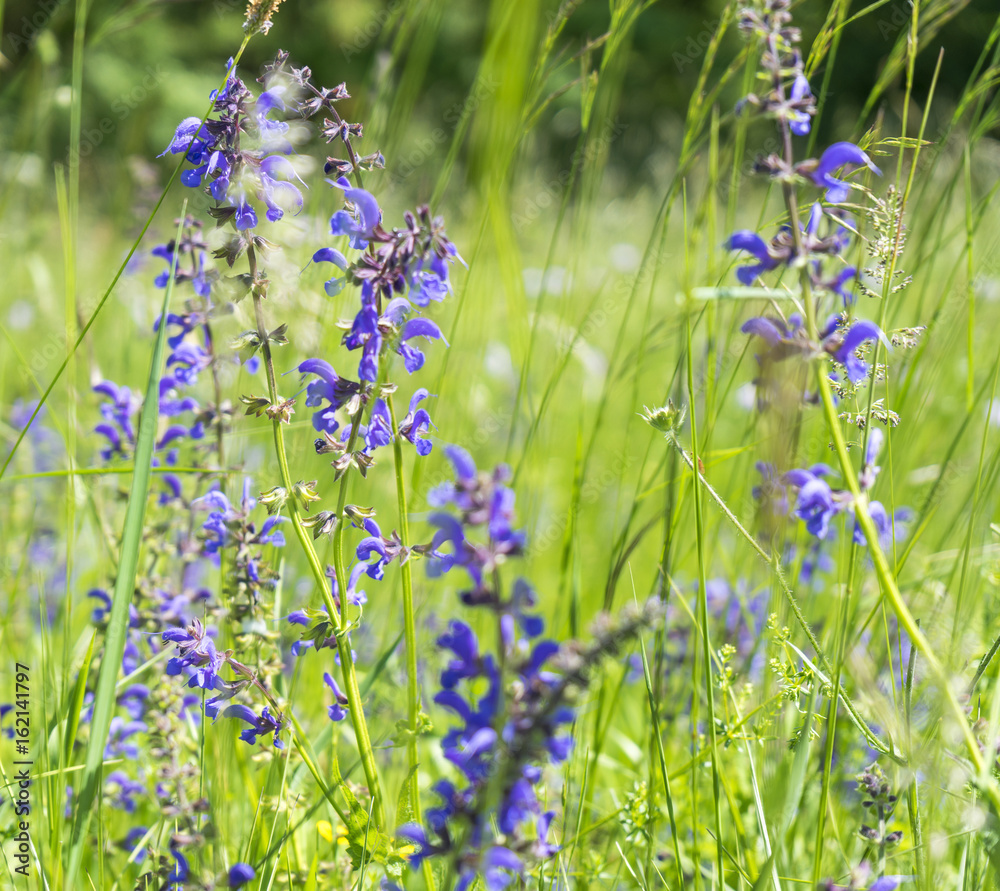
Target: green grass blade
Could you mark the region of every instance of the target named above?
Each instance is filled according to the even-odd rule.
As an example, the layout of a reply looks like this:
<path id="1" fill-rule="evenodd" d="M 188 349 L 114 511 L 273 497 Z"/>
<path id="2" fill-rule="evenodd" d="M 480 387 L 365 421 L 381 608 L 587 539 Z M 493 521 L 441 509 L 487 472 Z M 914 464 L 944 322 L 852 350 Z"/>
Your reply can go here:
<path id="1" fill-rule="evenodd" d="M 69 699 L 69 707 L 63 745 L 64 764 L 69 765 L 82 711 L 86 689 L 86 684 L 92 660 L 96 638 L 96 631 L 92 638 L 86 654 L 78 672 L 77 679 Z"/>
<path id="2" fill-rule="evenodd" d="M 11 449 L 0 468 L 0 479 L 2 479 L 28 431 L 77 352 L 127 267 L 164 201 L 173 183 L 178 177 L 182 168 L 186 162 L 186 154 L 178 160 L 170 177 L 140 230 L 109 284 L 94 308 L 89 318 L 79 331 L 76 340 L 60 365 L 47 388 L 43 392 L 28 420 L 18 435 Z M 222 89 L 230 75 L 235 69 L 252 35 L 246 35 L 218 89 Z M 202 117 L 201 127 L 213 111 L 211 104 Z"/>
<path id="3" fill-rule="evenodd" d="M 136 443 L 135 466 L 123 531 L 120 559 L 94 702 L 90 737 L 87 745 L 83 781 L 73 824 L 65 885 L 73 888 L 79 871 L 93 806 L 99 800 L 103 755 L 116 700 L 116 684 L 124 650 L 129 619 L 129 607 L 134 592 L 151 475 L 150 470 L 157 433 L 160 373 L 164 359 L 167 324 L 161 324 L 157 334 Z M 165 319 L 172 291 L 179 252 L 174 252 L 161 312 Z M 187 201 L 182 206 L 176 237 L 180 242 Z"/>

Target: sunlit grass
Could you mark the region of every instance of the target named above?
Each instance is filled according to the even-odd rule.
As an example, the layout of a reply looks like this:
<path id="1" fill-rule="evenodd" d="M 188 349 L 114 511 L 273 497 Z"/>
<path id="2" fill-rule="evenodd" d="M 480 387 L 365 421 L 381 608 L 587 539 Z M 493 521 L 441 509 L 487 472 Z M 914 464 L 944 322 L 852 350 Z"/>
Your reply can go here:
<path id="1" fill-rule="evenodd" d="M 866 553 L 841 533 L 830 552 L 835 567 L 813 586 L 798 582 L 798 563 L 785 568 L 790 589 L 822 652 L 816 653 L 774 571 L 721 508 L 720 500 L 754 536 L 759 459 L 790 467 L 835 461 L 819 409 L 754 411 L 754 348 L 738 327 L 766 303 L 738 291 L 724 240 L 733 228 L 772 229 L 782 212 L 777 190 L 745 174 L 770 130 L 732 114 L 732 101 L 752 87 L 753 57 L 720 58 L 711 39 L 684 127 L 671 135 L 671 169 L 632 183 L 616 167 L 617 108 L 644 4 L 622 0 L 587 49 L 566 38 L 552 9 L 536 3 L 493 3 L 466 102 L 436 118 L 421 102 L 421 82 L 445 14 L 433 4 L 409 4 L 381 34 L 389 62 L 351 112 L 366 123 L 365 148 L 385 151 L 388 170 L 365 179 L 390 214 L 430 197 L 469 267 L 455 272 L 456 296 L 438 315 L 451 347 L 427 364 L 438 444 L 461 443 L 482 467 L 509 461 L 531 543 L 522 570 L 536 585 L 549 635 L 584 638 L 598 613 L 658 594 L 668 602 L 668 623 L 633 646 L 639 661 L 609 661 L 579 705 L 573 756 L 549 787 L 561 849 L 527 887 L 792 887 L 832 877 L 840 884 L 866 855 L 854 776 L 876 759 L 849 713 L 853 709 L 898 757 L 879 759 L 901 799 L 891 827 L 904 831 L 885 872 L 915 876 L 919 886 L 978 887 L 996 879 L 996 815 L 974 793 L 952 715 L 919 656 L 911 664 Z M 9 680 L 15 661 L 33 666 L 33 879 L 4 874 L 13 887 L 60 887 L 73 825 L 63 818 L 67 785 L 82 789 L 86 730 L 75 749 L 63 734 L 93 633 L 86 593 L 119 573 L 130 467 L 98 471 L 93 384 L 105 378 L 143 388 L 153 347 L 155 262 L 130 269 L 107 291 L 160 191 L 105 186 L 100 163 L 28 176 L 39 155 L 24 151 L 3 182 L 0 384 L 4 460 L 17 437 L 10 410 L 52 388 L 41 420 L 54 434 L 48 445 L 26 436 L 1 479 L 0 632 Z M 997 337 L 1000 322 L 995 153 L 1000 24 L 987 36 L 957 108 L 937 110 L 906 75 L 957 4 L 917 4 L 855 129 L 836 138 L 868 139 L 885 179 L 870 183 L 876 195 L 905 194 L 906 247 L 896 264 L 910 284 L 882 300 L 861 296 L 860 312 L 889 330 L 924 326 L 916 347 L 881 354 L 889 372 L 872 396 L 900 417 L 882 459 L 881 498 L 914 511 L 908 534 L 889 555 L 903 597 L 962 694 L 997 636 L 998 538 Z M 344 824 L 295 750 L 286 760 L 257 754 L 221 721 L 183 728 L 196 740 L 216 834 L 202 850 L 206 880 L 238 860 L 258 864 L 259 887 L 377 887 L 378 870 L 350 875 L 342 847 L 319 826 Z M 401 584 L 393 571 L 369 593 L 358 641 L 360 684 L 391 812 L 408 774 L 403 750 L 387 748 L 406 707 Z M 285 293 L 268 312 L 289 326 L 290 344 L 275 351 L 279 375 L 308 355 L 333 356 L 349 300 L 324 297 L 322 270 L 304 267 L 335 203 L 314 188 L 293 225 L 297 242 L 272 264 Z M 352 782 L 363 780 L 352 733 L 326 721 L 311 653 L 279 682 L 305 732 L 302 748 L 334 787 L 332 763 Z M 431 581 L 414 568 L 418 639 L 425 655 L 424 706 L 436 726 L 422 741 L 421 786 L 426 790 L 450 770 L 435 745 L 451 718 L 430 702 L 437 632 L 460 608 L 454 578 Z M 709 701 L 704 676 L 734 632 L 724 616 L 699 627 L 698 578 L 724 580 L 748 602 L 762 596 L 773 619 Z M 112 845 L 134 825 L 129 816 L 103 806 L 76 849 L 87 877 L 74 887 L 130 888 L 144 870 Z M 224 488 L 235 494 L 244 470 L 262 490 L 279 480 L 268 428 L 244 418 L 228 438 Z M 839 37 L 869 23 L 838 1 L 808 66 L 835 97 Z M 406 471 L 411 530 L 427 538 L 427 492 L 451 474 L 440 447 Z M 994 741 L 1000 721 L 997 668 L 989 663 L 967 701 L 979 738 Z M 306 562 L 289 546 L 270 632 L 287 633 L 281 617 L 310 597 Z M 536 144 L 559 105 L 579 114 L 576 152 L 560 168 Z M 318 475 L 308 411 L 302 403 L 285 432 L 294 480 Z M 639 414 L 672 398 L 696 421 L 674 449 Z M 392 518 L 397 498 L 387 471 L 347 495 Z M 168 238 L 183 197 L 180 187 L 169 190 L 136 256 Z M 25 120 L 54 99 L 51 83 L 21 82 Z M 144 801 L 150 844 L 165 854 L 172 821 Z M 248 300 L 218 326 L 220 344 L 254 324 Z M 210 59 L 197 74 L 199 106 L 225 60 Z M 78 35 L 73 75 L 87 97 L 86 37 Z M 226 382 L 234 399 L 260 383 L 235 372 Z M 699 463 L 718 500 L 694 483 L 685 456 Z M 810 670 L 783 680 L 768 660 Z M 133 680 L 153 685 L 163 674 L 153 663 Z M 71 359 L 68 350 L 95 311 L 96 320 Z M 915 143 L 925 115 L 944 124 Z M 169 158 L 155 162 L 155 183 L 167 184 Z M 872 219 L 858 212 L 858 232 L 873 239 Z M 82 125 L 75 91 L 71 153 Z M 278 379 L 285 397 L 298 387 L 295 373 Z M 866 415 L 866 396 L 839 409 Z M 783 533 L 803 547 L 807 538 L 790 523 Z M 858 455 L 863 431 L 844 425 Z M 92 680 L 106 650 L 98 633 Z M 4 741 L 2 766 L 10 778 L 11 747 Z M 233 10 L 233 50 L 239 45 L 239 11 Z M 464 615 L 485 636 L 490 623 Z M 731 4 L 718 32 L 733 28 Z M 856 245 L 858 267 L 874 264 Z M 845 697 L 831 709 L 832 685 Z"/>

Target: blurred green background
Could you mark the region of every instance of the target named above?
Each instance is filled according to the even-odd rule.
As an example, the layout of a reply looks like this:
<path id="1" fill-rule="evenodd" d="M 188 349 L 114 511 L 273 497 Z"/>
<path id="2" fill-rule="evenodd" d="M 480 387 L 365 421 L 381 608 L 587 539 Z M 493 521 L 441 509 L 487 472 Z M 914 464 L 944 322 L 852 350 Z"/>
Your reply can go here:
<path id="1" fill-rule="evenodd" d="M 738 327 L 763 308 L 755 301 L 687 301 L 685 289 L 735 282 L 725 236 L 739 226 L 770 233 L 783 208 L 766 184 L 746 176 L 774 133 L 772 123 L 733 118 L 734 103 L 752 86 L 753 63 L 732 21 L 710 51 L 724 8 L 722 3 L 474 2 L 306 3 L 284 0 L 269 34 L 253 39 L 240 67 L 248 81 L 281 46 L 323 86 L 347 81 L 346 119 L 365 123 L 362 151 L 383 150 L 388 169 L 365 177 L 395 225 L 404 207 L 430 200 L 469 266 L 455 271 L 456 299 L 432 308 L 452 346 L 431 345 L 420 379 L 403 379 L 401 405 L 418 384 L 436 394 L 428 407 L 438 427 L 433 455 L 409 468 L 414 536 L 430 534 L 420 518 L 429 486 L 451 475 L 439 445 L 452 441 L 468 447 L 482 468 L 508 459 L 517 473 L 518 512 L 533 541 L 521 571 L 535 581 L 552 635 L 580 634 L 599 609 L 675 586 L 690 597 L 697 567 L 690 478 L 637 413 L 672 396 L 690 402 L 684 378 L 686 322 L 694 324 L 694 400 L 707 476 L 742 521 L 753 524 L 757 459 L 787 467 L 830 459 L 825 429 L 815 413 L 760 416 L 753 411 L 754 348 Z M 888 386 L 877 391 L 902 418 L 885 455 L 879 498 L 919 511 L 900 585 L 943 653 L 982 653 L 996 619 L 996 554 L 988 523 L 998 521 L 997 411 L 990 392 L 1000 317 L 998 96 L 995 0 L 930 0 L 922 5 L 911 105 L 906 109 L 901 75 L 910 4 L 805 1 L 795 7 L 807 48 L 833 10 L 845 21 L 832 66 L 813 71 L 813 84 L 831 77 L 814 136 L 816 146 L 870 134 L 885 177 L 872 183 L 877 195 L 904 178 L 914 154 L 878 139 L 917 134 L 942 46 L 945 50 L 906 218 L 912 232 L 901 265 L 914 282 L 889 300 L 886 327 L 928 325 L 919 349 L 890 354 Z M 202 113 L 242 35 L 243 5 L 226 1 L 111 4 L 45 0 L 2 4 L 0 88 L 0 392 L 4 452 L 15 436 L 8 408 L 44 390 L 133 242 L 177 161 L 158 158 L 181 119 Z M 94 383 L 104 377 L 139 388 L 146 379 L 160 265 L 147 252 L 168 237 L 184 196 L 197 216 L 209 205 L 204 194 L 176 185 L 52 399 L 48 416 L 63 440 L 48 465 L 98 467 Z M 5 479 L 0 567 L 22 567 L 28 542 L 49 542 L 31 572 L 68 575 L 76 604 L 113 573 L 125 478 L 109 475 L 65 480 Z M 339 200 L 315 172 L 302 214 L 279 224 L 284 247 L 269 264 L 268 324 L 288 323 L 290 343 L 276 358 L 281 373 L 313 354 L 348 368 L 336 321 L 352 314 L 350 288 L 332 301 L 323 294 L 323 269 L 307 265 Z M 600 686 L 617 718 L 594 788 L 645 779 L 636 754 L 647 743 L 641 684 L 619 698 L 627 674 L 614 665 Z M 782 623 L 792 621 L 768 570 L 715 508 L 705 513 L 710 573 L 766 597 Z M 399 582 L 394 574 L 370 590 L 360 657 L 368 666 L 399 634 Z M 260 490 L 276 483 L 269 428 L 261 421 L 239 418 L 227 455 L 253 476 Z M 300 404 L 287 437 L 294 479 L 320 477 L 320 491 L 330 499 L 333 473 L 313 451 L 309 411 Z M 431 650 L 435 623 L 458 612 L 453 578 L 429 582 L 420 568 L 415 575 L 422 644 Z M 870 714 L 899 737 L 898 715 L 864 651 L 845 668 Z M 349 500 L 377 506 L 387 530 L 396 512 L 387 461 L 367 482 L 353 481 Z M 4 604 L 8 629 L 31 628 L 29 580 L 11 571 Z M 828 642 L 836 632 L 840 599 L 803 592 L 804 610 Z M 69 151 L 74 40 L 83 48 L 79 166 Z M 374 733 L 387 737 L 400 711 L 400 689 L 387 684 L 374 692 Z M 962 616 L 953 614 L 946 595 L 966 543 L 974 554 Z M 302 556 L 289 546 L 283 571 L 290 605 L 310 598 Z M 866 573 L 849 616 L 853 630 L 875 614 L 880 592 Z M 851 536 L 842 533 L 831 546 L 839 567 L 825 582 L 829 593 L 844 585 Z M 65 634 L 75 648 L 90 638 L 89 609 L 76 608 Z M 220 343 L 250 325 L 245 304 L 217 322 Z M 25 447 L 8 474 L 31 475 L 42 455 Z M 691 676 L 677 671 L 667 698 L 685 698 Z M 263 388 L 232 373 L 227 397 Z M 858 242 L 846 259 L 861 266 L 871 262 Z M 858 313 L 877 318 L 879 305 L 863 297 Z M 767 744 L 782 758 L 786 727 Z M 74 10 L 86 10 L 86 27 L 74 31 Z M 678 717 L 675 758 L 686 746 Z M 777 685 L 768 675 L 760 684 L 763 698 Z M 872 220 L 858 217 L 861 233 L 872 236 Z M 64 546 L 72 556 L 68 569 L 57 567 Z M 278 386 L 296 391 L 292 374 Z"/>
<path id="2" fill-rule="evenodd" d="M 484 54 L 508 3 L 412 1 L 289 3 L 282 4 L 271 34 L 251 42 L 242 71 L 255 72 L 280 46 L 313 69 L 318 83 L 348 82 L 355 101 L 347 113 L 368 123 L 370 143 L 392 130 L 397 159 L 408 143 L 398 135 L 451 124 L 474 84 Z M 126 174 L 128 157 L 151 158 L 167 145 L 174 121 L 192 114 L 237 45 L 243 5 L 232 0 L 109 3 L 97 0 L 87 4 L 86 59 L 84 68 L 83 127 L 92 137 L 83 174 L 105 199 L 120 200 L 136 178 Z M 613 115 L 628 132 L 617 142 L 608 163 L 630 189 L 656 180 L 675 147 L 708 40 L 719 23 L 724 4 L 717 2 L 656 2 L 643 11 L 630 31 L 628 64 L 623 69 Z M 8 177 L 13 155 L 29 152 L 33 158 L 20 174 L 29 180 L 66 155 L 69 126 L 68 106 L 75 3 L 71 0 L 16 0 L 2 4 L 0 144 Z M 852 6 L 851 15 L 871 5 L 879 7 L 846 29 L 835 62 L 832 111 L 821 123 L 820 140 L 853 125 L 897 38 L 909 26 L 910 4 L 901 0 Z M 946 47 L 937 94 L 940 109 L 948 109 L 965 88 L 972 59 L 979 54 L 996 12 L 992 0 L 938 2 L 921 4 L 942 25 L 917 59 L 917 95 L 927 89 L 936 62 L 935 47 Z M 533 163 L 549 163 L 559 170 L 571 156 L 580 127 L 578 92 L 570 90 L 554 101 L 534 134 L 530 154 Z M 603 0 L 577 2 L 563 30 L 564 44 L 578 48 L 609 31 L 611 12 Z M 508 7 L 527 48 L 560 6 L 528 0 Z M 807 0 L 796 5 L 795 16 L 808 47 L 829 11 L 829 3 Z M 393 104 L 394 120 L 370 121 L 373 101 L 391 91 L 404 94 Z M 720 58 L 731 59 L 742 45 L 733 27 L 723 40 Z M 888 96 L 888 113 L 898 112 L 899 84 L 894 82 Z M 734 104 L 740 93 L 730 87 L 722 106 Z M 428 158 L 424 166 L 432 171 L 439 158 Z M 570 69 L 561 75 L 566 80 L 580 72 Z M 113 133 L 102 133 L 101 124 L 113 125 Z M 481 172 L 472 165 L 471 182 Z"/>

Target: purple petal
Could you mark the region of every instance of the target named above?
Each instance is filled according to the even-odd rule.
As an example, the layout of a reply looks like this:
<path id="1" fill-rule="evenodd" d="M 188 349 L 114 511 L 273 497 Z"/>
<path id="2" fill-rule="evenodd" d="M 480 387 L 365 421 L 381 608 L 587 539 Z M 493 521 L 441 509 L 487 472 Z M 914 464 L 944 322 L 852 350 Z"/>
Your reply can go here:
<path id="1" fill-rule="evenodd" d="M 741 333 L 756 335 L 767 341 L 769 345 L 773 347 L 778 345 L 782 340 L 782 334 L 774 323 L 770 320 L 764 317 L 756 317 L 745 322 L 741 328 Z"/>
<path id="2" fill-rule="evenodd" d="M 726 243 L 726 247 L 730 250 L 742 250 L 750 253 L 763 261 L 770 259 L 766 242 L 757 233 L 750 230 L 740 230 L 732 234 Z"/>

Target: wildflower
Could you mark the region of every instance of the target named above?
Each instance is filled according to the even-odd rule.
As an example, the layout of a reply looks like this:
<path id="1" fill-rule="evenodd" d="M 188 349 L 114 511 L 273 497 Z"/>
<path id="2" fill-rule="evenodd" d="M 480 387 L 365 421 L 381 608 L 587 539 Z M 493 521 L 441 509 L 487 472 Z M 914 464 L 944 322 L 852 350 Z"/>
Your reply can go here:
<path id="1" fill-rule="evenodd" d="M 881 429 L 873 426 L 868 435 L 868 441 L 865 449 L 862 469 L 859 475 L 859 484 L 862 490 L 867 490 L 873 487 L 881 468 L 875 465 L 882 447 L 884 435 Z"/>
<path id="2" fill-rule="evenodd" d="M 853 184 L 835 178 L 831 173 L 847 165 L 865 166 L 877 175 L 881 175 L 880 169 L 873 163 L 868 155 L 855 144 L 848 142 L 837 142 L 828 147 L 823 153 L 818 161 L 807 161 L 799 165 L 799 170 L 810 178 L 817 187 L 826 188 L 825 200 L 832 204 L 841 204 L 847 200 Z"/>
<path id="3" fill-rule="evenodd" d="M 329 686 L 334 696 L 334 703 L 328 707 L 328 713 L 331 720 L 335 722 L 339 722 L 345 718 L 347 714 L 346 706 L 348 705 L 348 698 L 339 687 L 333 677 L 328 673 L 324 673 L 323 678 L 325 684 Z"/>
<path id="4" fill-rule="evenodd" d="M 868 376 L 868 365 L 857 354 L 857 349 L 870 340 L 881 340 L 888 349 L 888 342 L 880 328 L 872 321 L 858 320 L 838 340 L 829 335 L 824 346 L 845 369 L 850 383 L 857 384 Z"/>
<path id="5" fill-rule="evenodd" d="M 329 262 L 342 271 L 346 271 L 349 263 L 341 252 L 333 248 L 324 248 L 315 252 L 312 258 L 313 262 Z M 332 297 L 340 293 L 346 283 L 346 277 L 339 277 L 335 276 L 328 280 L 324 286 L 327 294 Z"/>
<path id="6" fill-rule="evenodd" d="M 130 855 L 135 855 L 133 859 L 134 863 L 140 863 L 145 859 L 146 851 L 144 850 L 136 854 L 136 850 L 139 844 L 148 831 L 147 827 L 141 825 L 131 828 L 122 841 L 116 843 Z"/>
<path id="7" fill-rule="evenodd" d="M 818 539 L 826 538 L 831 520 L 844 506 L 842 499 L 835 496 L 834 492 L 822 477 L 832 472 L 826 465 L 818 464 L 807 470 L 803 469 L 793 470 L 786 473 L 783 479 L 785 483 L 797 487 L 797 497 L 795 515 L 806 523 L 807 530 Z"/>
<path id="8" fill-rule="evenodd" d="M 240 862 L 233 865 L 230 869 L 228 875 L 228 884 L 230 888 L 238 888 L 254 879 L 256 875 L 254 868 L 247 864 Z"/>
<path id="9" fill-rule="evenodd" d="M 440 339 L 447 344 L 439 328 L 433 321 L 423 318 L 415 318 L 407 321 L 401 332 L 395 351 L 403 358 L 405 368 L 411 374 L 423 367 L 425 359 L 423 352 L 407 342 L 416 337 L 423 337 L 427 339 Z"/>
<path id="10" fill-rule="evenodd" d="M 767 244 L 760 235 L 750 230 L 741 230 L 734 233 L 726 243 L 727 249 L 735 251 L 745 251 L 755 257 L 759 261 L 755 264 L 742 266 L 737 269 L 737 277 L 742 284 L 749 286 L 763 273 L 778 268 L 783 262 L 782 258 L 772 255 Z"/>
<path id="11" fill-rule="evenodd" d="M 796 76 L 790 92 L 790 110 L 788 114 L 790 128 L 795 135 L 805 136 L 809 134 L 811 127 L 811 116 L 809 112 L 804 110 L 798 110 L 804 105 L 807 109 L 811 106 L 813 99 L 809 83 L 804 74 L 800 71 Z"/>
<path id="12" fill-rule="evenodd" d="M 240 738 L 251 745 L 256 744 L 258 736 L 262 735 L 273 734 L 273 743 L 276 748 L 283 750 L 284 746 L 279 737 L 283 724 L 281 716 L 275 717 L 271 715 L 268 706 L 264 707 L 259 716 L 248 707 L 241 704 L 229 705 L 221 714 L 222 717 L 235 718 L 242 720 L 250 725 L 240 733 Z M 216 717 L 218 713 L 216 708 L 212 706 L 214 714 L 208 711 L 210 706 L 206 705 L 206 712 L 212 717 Z"/>
<path id="13" fill-rule="evenodd" d="M 341 177 L 331 184 L 343 191 L 345 200 L 353 205 L 354 214 L 344 211 L 337 212 L 331 219 L 331 230 L 333 235 L 349 235 L 352 240 L 351 246 L 364 251 L 381 221 L 382 214 L 375 197 L 363 189 L 352 186 L 346 177 Z"/>
<path id="14" fill-rule="evenodd" d="M 112 802 L 113 806 L 128 813 L 133 813 L 137 806 L 134 796 L 145 791 L 145 786 L 132 780 L 123 771 L 117 770 L 110 772 L 105 781 L 105 785 L 117 786 L 118 790 L 117 794 L 112 796 Z"/>
<path id="15" fill-rule="evenodd" d="M 333 434 L 340 426 L 335 413 L 347 405 L 357 400 L 360 389 L 359 385 L 339 376 L 331 365 L 323 359 L 306 359 L 298 365 L 298 371 L 304 375 L 314 375 L 317 379 L 308 384 L 307 391 L 306 406 L 319 409 L 313 414 L 313 427 L 318 431 Z"/>
<path id="16" fill-rule="evenodd" d="M 127 741 L 137 734 L 146 732 L 148 728 L 144 722 L 135 720 L 126 721 L 122 717 L 115 715 L 110 721 L 108 741 L 105 750 L 105 758 L 124 757 L 134 761 L 139 758 L 139 749 L 135 742 Z"/>
<path id="17" fill-rule="evenodd" d="M 394 560 L 399 559 L 400 563 L 406 562 L 409 556 L 409 550 L 404 547 L 398 534 L 394 531 L 391 537 L 385 537 L 376 521 L 370 517 L 364 521 L 364 529 L 369 532 L 368 536 L 360 541 L 356 549 L 356 556 L 360 560 L 370 578 L 380 581 L 384 575 L 384 567 Z M 376 558 L 374 562 L 369 563 L 372 556 Z"/>
<path id="18" fill-rule="evenodd" d="M 399 423 L 399 434 L 405 439 L 414 445 L 418 455 L 425 456 L 431 452 L 433 445 L 426 435 L 433 423 L 426 409 L 416 407 L 428 396 L 428 391 L 424 388 L 419 388 L 414 393 L 410 401 L 407 415 Z"/>
<path id="19" fill-rule="evenodd" d="M 179 654 L 167 661 L 166 672 L 168 676 L 175 676 L 184 672 L 189 676 L 188 686 L 211 690 L 216 689 L 218 673 L 225 659 L 218 653 L 208 631 L 196 617 L 186 628 L 171 628 L 162 633 L 163 642 L 173 642 Z"/>
<path id="20" fill-rule="evenodd" d="M 190 867 L 187 859 L 181 851 L 179 846 L 171 839 L 170 848 L 170 852 L 175 861 L 175 865 L 172 871 L 168 874 L 167 879 L 168 884 L 172 883 L 181 884 L 185 883 L 190 875 Z"/>

